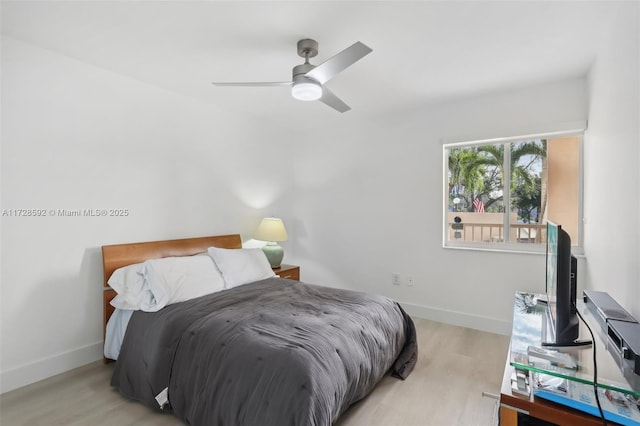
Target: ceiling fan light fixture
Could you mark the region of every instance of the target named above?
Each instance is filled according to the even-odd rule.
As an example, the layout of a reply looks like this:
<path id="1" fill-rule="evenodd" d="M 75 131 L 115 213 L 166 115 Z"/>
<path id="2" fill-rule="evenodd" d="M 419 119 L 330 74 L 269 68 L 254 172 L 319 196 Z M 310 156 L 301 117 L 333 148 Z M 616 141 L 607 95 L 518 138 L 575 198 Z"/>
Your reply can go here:
<path id="1" fill-rule="evenodd" d="M 296 99 L 306 101 L 311 101 L 320 99 L 322 95 L 322 88 L 320 84 L 313 82 L 307 80 L 307 81 L 292 84 L 292 96 Z"/>

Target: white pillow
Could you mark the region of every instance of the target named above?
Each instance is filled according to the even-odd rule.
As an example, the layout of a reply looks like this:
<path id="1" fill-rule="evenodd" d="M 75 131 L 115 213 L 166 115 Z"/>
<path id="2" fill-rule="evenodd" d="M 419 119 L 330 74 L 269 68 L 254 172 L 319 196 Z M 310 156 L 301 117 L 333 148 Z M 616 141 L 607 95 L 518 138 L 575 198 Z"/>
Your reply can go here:
<path id="1" fill-rule="evenodd" d="M 224 281 L 220 273 L 210 257 L 206 255 L 172 257 L 149 260 L 142 263 L 129 265 L 116 270 L 108 280 L 108 284 L 118 293 L 115 298 L 111 300 L 110 304 L 118 309 L 140 310 L 152 312 L 157 311 L 167 305 L 212 293 L 224 289 Z"/>
<path id="2" fill-rule="evenodd" d="M 215 263 L 222 274 L 225 284 L 225 288 L 229 289 L 241 285 L 269 278 L 275 275 L 262 249 L 258 248 L 234 249 L 223 249 L 214 247 L 210 247 L 207 251 Z"/>
<path id="3" fill-rule="evenodd" d="M 154 312 L 168 305 L 207 295 L 224 289 L 224 279 L 209 256 L 197 256 L 170 257 L 145 261 L 145 272 L 149 290 L 153 296 L 153 300 L 146 302 L 143 298 L 142 311 Z"/>
<path id="4" fill-rule="evenodd" d="M 139 303 L 135 304 L 129 303 L 128 302 L 124 297 L 118 294 L 110 301 L 110 304 L 114 307 L 118 309 L 127 310 L 138 310 L 140 309 L 140 305 Z"/>
<path id="5" fill-rule="evenodd" d="M 140 304 L 142 300 L 147 299 L 151 297 L 147 286 L 145 282 L 145 267 L 143 263 L 138 263 L 116 269 L 112 274 L 108 281 L 108 285 L 117 292 L 117 296 L 111 301 L 111 305 L 117 308 L 124 309 L 131 309 L 135 310 L 140 309 Z"/>

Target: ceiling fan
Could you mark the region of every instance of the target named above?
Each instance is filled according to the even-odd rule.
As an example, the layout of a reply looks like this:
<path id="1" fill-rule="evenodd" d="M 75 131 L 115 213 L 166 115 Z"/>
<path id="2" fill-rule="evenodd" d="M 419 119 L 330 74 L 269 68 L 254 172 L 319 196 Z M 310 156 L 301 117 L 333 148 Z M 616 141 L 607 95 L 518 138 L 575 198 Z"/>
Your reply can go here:
<path id="1" fill-rule="evenodd" d="M 311 39 L 302 39 L 297 42 L 297 54 L 306 60 L 303 64 L 295 66 L 292 71 L 292 81 L 284 82 L 212 82 L 216 86 L 252 87 L 279 86 L 291 86 L 292 95 L 295 99 L 308 101 L 318 100 L 342 113 L 352 109 L 326 87 L 322 85 L 369 53 L 373 50 L 361 42 L 355 43 L 319 65 L 315 66 L 309 63 L 309 58 L 315 57 L 318 53 L 318 43 Z"/>

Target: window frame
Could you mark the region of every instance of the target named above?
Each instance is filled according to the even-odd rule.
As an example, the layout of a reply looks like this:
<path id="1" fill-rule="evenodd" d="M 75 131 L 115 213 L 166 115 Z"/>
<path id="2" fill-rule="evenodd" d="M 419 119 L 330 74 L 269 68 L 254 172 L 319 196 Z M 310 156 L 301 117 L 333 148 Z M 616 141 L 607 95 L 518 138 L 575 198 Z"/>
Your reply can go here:
<path id="1" fill-rule="evenodd" d="M 579 136 L 578 161 L 579 165 L 577 202 L 578 214 L 577 226 L 578 230 L 578 237 L 577 241 L 572 240 L 572 254 L 577 255 L 584 255 L 584 143 L 587 130 L 586 122 L 576 122 L 552 127 L 559 127 L 559 130 L 532 133 L 514 136 L 480 139 L 470 139 L 463 141 L 458 140 L 448 142 L 444 139 L 442 147 L 443 161 L 443 196 L 442 247 L 447 249 L 518 253 L 526 253 L 541 254 L 545 253 L 546 248 L 545 244 L 526 244 L 514 242 L 472 242 L 452 241 L 448 240 L 449 232 L 448 214 L 449 200 L 449 175 L 448 161 L 450 150 L 454 148 L 462 148 L 486 145 L 504 144 L 533 139 L 545 139 L 557 137 L 574 136 Z M 510 160 L 505 154 L 504 167 L 510 171 L 505 174 L 506 180 L 503 184 L 503 190 L 510 182 L 511 177 L 510 168 Z M 510 209 L 505 209 L 503 220 L 503 228 L 507 230 L 510 223 L 508 213 Z M 503 191 L 505 205 L 510 206 L 511 200 L 510 191 Z"/>

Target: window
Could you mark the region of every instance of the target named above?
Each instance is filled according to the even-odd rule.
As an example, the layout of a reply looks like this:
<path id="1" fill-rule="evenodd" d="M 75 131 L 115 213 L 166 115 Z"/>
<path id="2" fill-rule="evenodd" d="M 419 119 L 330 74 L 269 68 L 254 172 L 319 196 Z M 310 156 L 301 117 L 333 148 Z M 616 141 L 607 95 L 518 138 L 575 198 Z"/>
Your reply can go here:
<path id="1" fill-rule="evenodd" d="M 522 137 L 448 144 L 444 144 L 445 194 L 444 246 L 449 247 L 540 252 L 544 250 L 546 239 L 546 221 L 550 220 L 561 225 L 570 234 L 574 249 L 582 247 L 582 148 L 583 130 Z"/>

